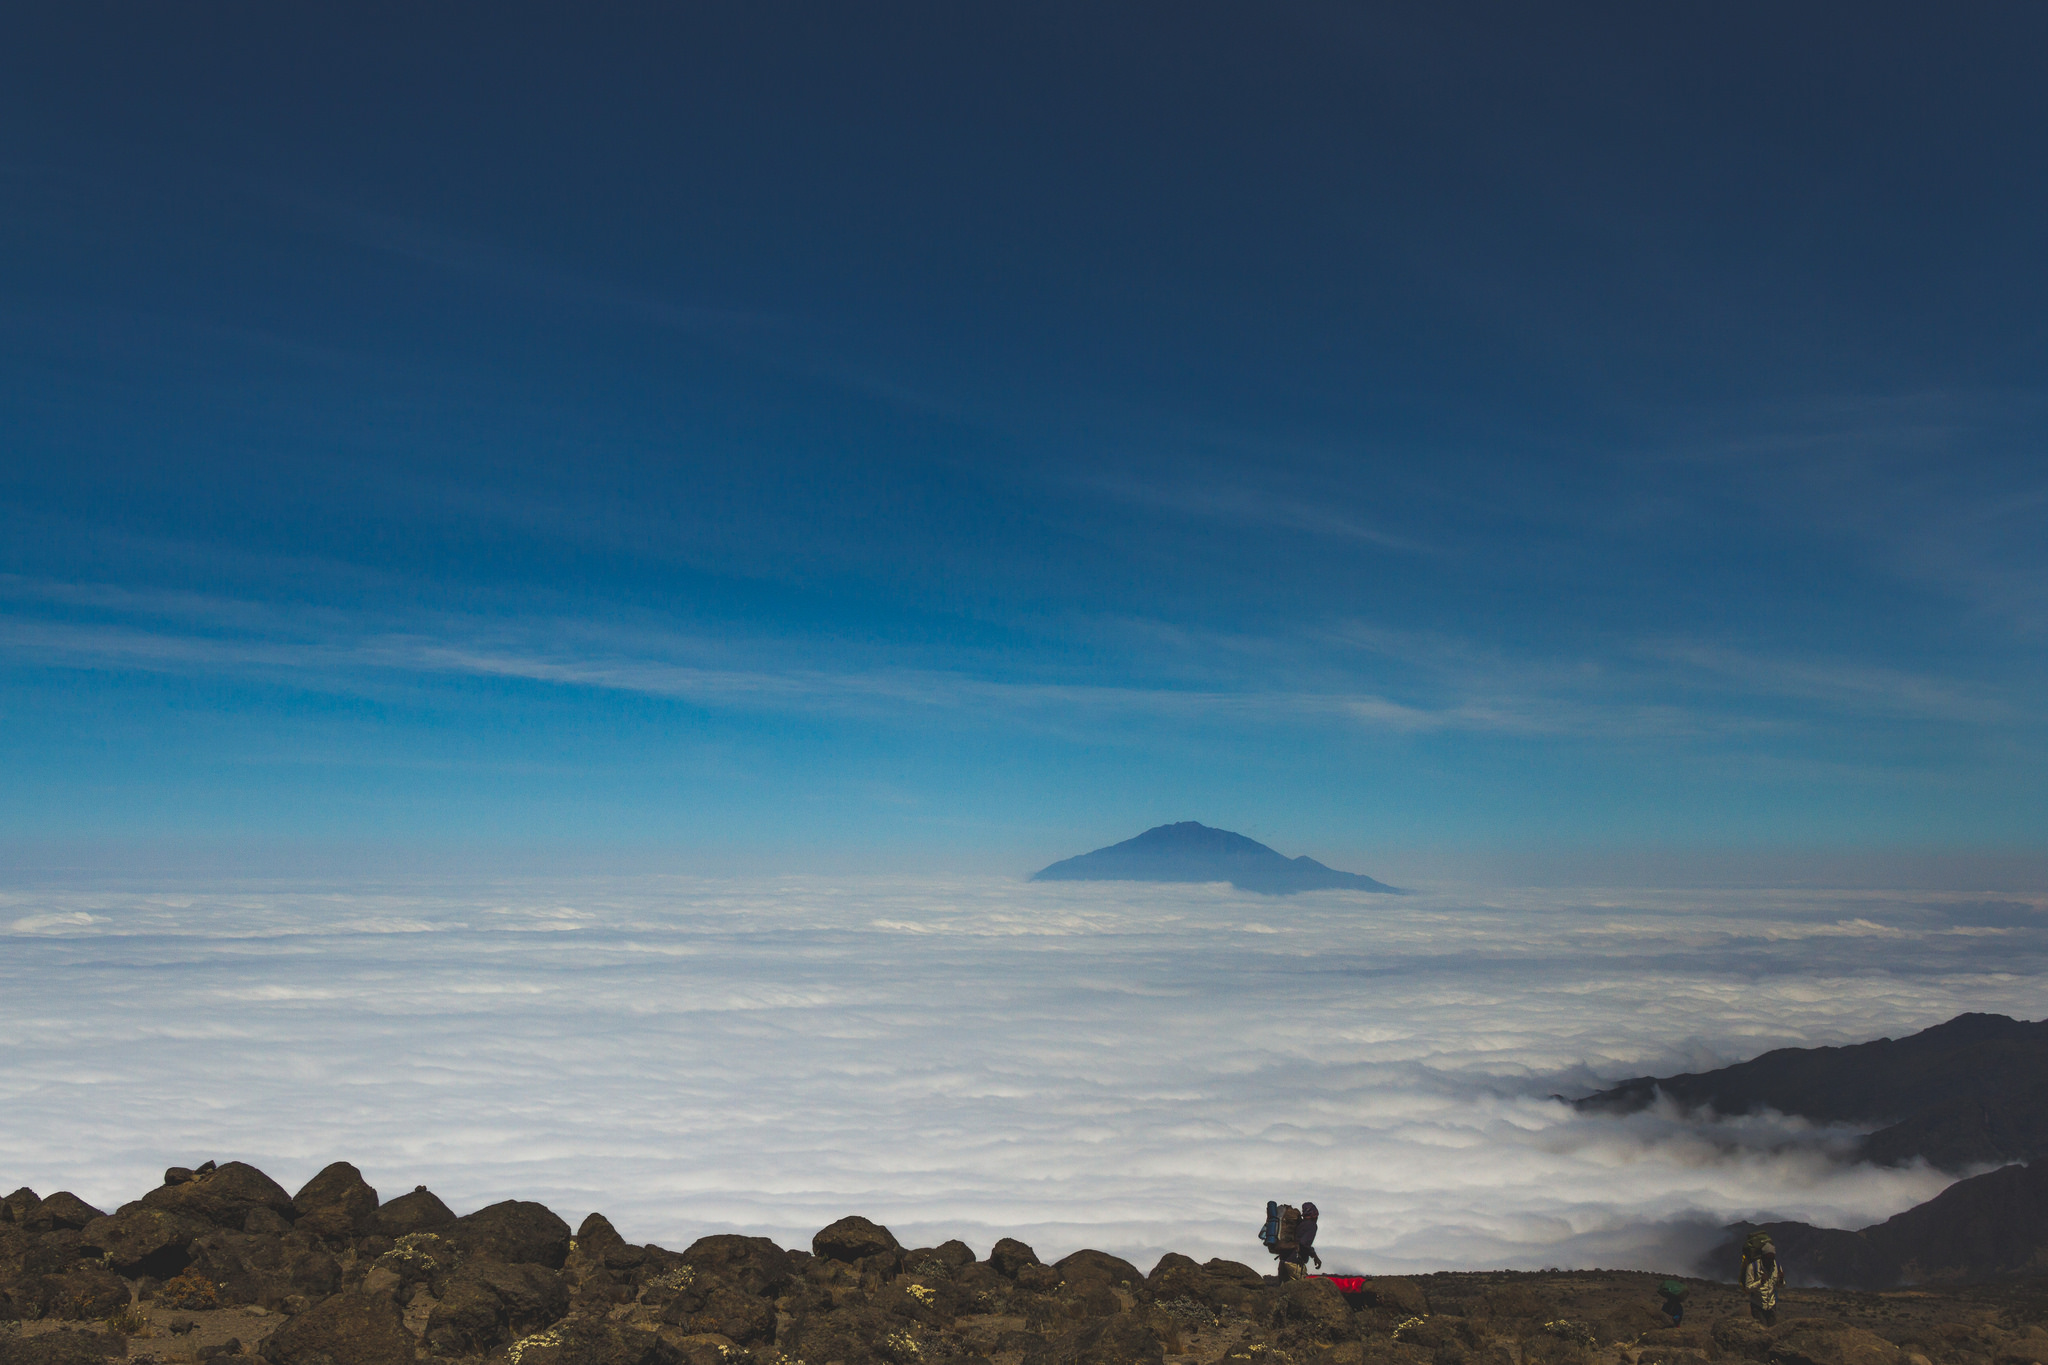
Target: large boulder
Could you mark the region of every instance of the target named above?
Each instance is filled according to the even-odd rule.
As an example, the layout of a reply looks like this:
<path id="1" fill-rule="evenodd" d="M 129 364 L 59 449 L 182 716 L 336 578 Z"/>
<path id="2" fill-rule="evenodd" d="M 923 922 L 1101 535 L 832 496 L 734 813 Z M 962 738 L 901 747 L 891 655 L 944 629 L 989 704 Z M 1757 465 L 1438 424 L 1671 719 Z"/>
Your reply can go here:
<path id="1" fill-rule="evenodd" d="M 1146 1278 L 1131 1263 L 1107 1253 L 1091 1249 L 1082 1249 L 1060 1260 L 1055 1265 L 1063 1280 L 1079 1292 L 1102 1288 L 1114 1289 L 1139 1286 Z"/>
<path id="2" fill-rule="evenodd" d="M 129 1206 L 125 1211 L 89 1222 L 78 1234 L 82 1255 L 103 1257 L 106 1265 L 121 1275 L 168 1279 L 183 1271 L 190 1259 L 188 1248 L 195 1239 L 212 1230 L 209 1224 L 188 1216 L 160 1209 Z"/>
<path id="3" fill-rule="evenodd" d="M 1354 1314 L 1340 1291 L 1327 1280 L 1299 1280 L 1283 1283 L 1275 1296 L 1271 1324 L 1281 1330 L 1282 1344 L 1292 1348 L 1329 1344 L 1357 1339 L 1359 1333 Z"/>
<path id="4" fill-rule="evenodd" d="M 1014 1279 L 1021 1268 L 1041 1264 L 1033 1248 L 1017 1239 L 1005 1237 L 999 1240 L 990 1251 L 989 1263 L 997 1272 L 1007 1278 Z"/>
<path id="5" fill-rule="evenodd" d="M 594 1211 L 587 1215 L 575 1232 L 575 1254 L 593 1258 L 601 1258 L 604 1251 L 615 1245 L 626 1245 L 622 1236 L 606 1216 Z"/>
<path id="6" fill-rule="evenodd" d="M 489 1350 L 541 1328 L 568 1313 L 569 1294 L 561 1276 L 538 1264 L 478 1259 L 467 1262 L 447 1280 L 444 1292 L 428 1318 L 425 1333 L 426 1344 L 438 1355 L 467 1355 Z"/>
<path id="7" fill-rule="evenodd" d="M 322 1169 L 291 1200 L 301 1230 L 322 1237 L 348 1238 L 371 1232 L 379 1201 L 376 1190 L 365 1181 L 358 1168 L 347 1162 L 337 1161 Z"/>
<path id="8" fill-rule="evenodd" d="M 296 1214 L 289 1194 L 256 1167 L 242 1162 L 229 1162 L 212 1170 L 203 1170 L 178 1183 L 162 1185 L 122 1211 L 140 1207 L 181 1215 L 223 1228 L 241 1230 L 251 1209 L 265 1208 L 290 1221 Z"/>
<path id="9" fill-rule="evenodd" d="M 438 1230 L 441 1235 L 459 1247 L 467 1258 L 495 1260 L 512 1264 L 535 1264 L 558 1270 L 566 1263 L 572 1231 L 564 1221 L 543 1205 L 531 1201 L 506 1200 L 469 1214 Z"/>
<path id="10" fill-rule="evenodd" d="M 1226 1311 L 1241 1313 L 1249 1310 L 1263 1282 L 1251 1271 L 1249 1283 L 1229 1269 L 1234 1263 L 1212 1261 L 1209 1265 L 1199 1265 L 1190 1258 L 1176 1253 L 1167 1253 L 1146 1280 L 1154 1301 L 1163 1304 L 1189 1301 L 1213 1312 Z"/>
<path id="11" fill-rule="evenodd" d="M 409 1301 L 411 1289 L 423 1283 L 431 1284 L 461 1265 L 462 1257 L 458 1247 L 432 1232 L 406 1234 L 373 1261 L 373 1272 L 382 1272 L 392 1278 L 379 1281 L 386 1284 L 403 1299 Z"/>
<path id="12" fill-rule="evenodd" d="M 571 1263 L 618 1273 L 632 1272 L 648 1260 L 648 1249 L 628 1243 L 601 1213 L 592 1213 L 585 1218 L 576 1235 L 576 1249 Z"/>
<path id="13" fill-rule="evenodd" d="M 400 1196 L 377 1207 L 370 1220 L 371 1230 L 394 1240 L 414 1233 L 437 1231 L 458 1221 L 451 1210 L 422 1184 L 408 1194 Z"/>
<path id="14" fill-rule="evenodd" d="M 813 1238 L 813 1253 L 820 1258 L 849 1263 L 861 1261 L 873 1256 L 889 1255 L 900 1251 L 899 1243 L 887 1228 L 859 1216 L 847 1216 L 820 1230 Z"/>
<path id="15" fill-rule="evenodd" d="M 661 1311 L 660 1320 L 690 1335 L 717 1335 L 742 1346 L 775 1340 L 778 1319 L 776 1305 L 772 1300 L 748 1294 L 724 1280 L 700 1275 L 678 1288 Z"/>
<path id="16" fill-rule="evenodd" d="M 214 1232 L 195 1240 L 190 1246 L 191 1270 L 214 1287 L 221 1301 L 228 1304 L 258 1304 L 271 1309 L 282 1308 L 294 1295 L 309 1299 L 323 1298 L 341 1289 L 343 1272 L 342 1264 L 313 1238 L 304 1234 L 274 1235 Z"/>
<path id="17" fill-rule="evenodd" d="M 78 1321 L 100 1321 L 127 1307 L 131 1299 L 127 1284 L 111 1271 L 89 1262 L 76 1264 L 62 1272 L 17 1281 L 14 1287 L 15 1305 L 21 1316 Z"/>
<path id="18" fill-rule="evenodd" d="M 926 1266 L 935 1263 L 945 1266 L 948 1273 L 956 1272 L 975 1263 L 977 1259 L 971 1247 L 957 1239 L 951 1239 L 933 1248 L 921 1249 L 906 1253 L 906 1264 L 916 1270 L 923 1271 Z"/>
<path id="19" fill-rule="evenodd" d="M 725 1280 L 748 1294 L 772 1296 L 781 1292 L 792 1279 L 793 1271 L 788 1254 L 770 1239 L 727 1234 L 701 1237 L 683 1253 L 684 1262 L 698 1272 Z"/>
<path id="20" fill-rule="evenodd" d="M 23 1223 L 41 1201 L 39 1196 L 31 1188 L 22 1187 L 0 1199 L 0 1224 Z"/>
<path id="21" fill-rule="evenodd" d="M 331 1296 L 291 1319 L 263 1341 L 258 1352 L 273 1365 L 414 1365 L 414 1338 L 405 1330 L 399 1308 L 387 1294 L 344 1293 Z"/>
<path id="22" fill-rule="evenodd" d="M 40 1202 L 20 1220 L 28 1231 L 45 1232 L 68 1229 L 78 1230 L 95 1219 L 106 1216 L 103 1211 L 89 1204 L 70 1191 L 59 1191 Z"/>

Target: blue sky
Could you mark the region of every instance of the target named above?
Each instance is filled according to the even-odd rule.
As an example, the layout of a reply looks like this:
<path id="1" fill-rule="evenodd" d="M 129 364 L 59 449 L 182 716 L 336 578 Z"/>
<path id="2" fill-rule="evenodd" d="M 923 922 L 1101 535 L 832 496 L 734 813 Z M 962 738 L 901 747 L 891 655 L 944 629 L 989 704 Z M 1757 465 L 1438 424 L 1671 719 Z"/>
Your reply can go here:
<path id="1" fill-rule="evenodd" d="M 1171 819 L 1196 818 L 1329 857 L 1422 847 L 2040 849 L 2048 809 L 2041 679 L 2048 625 L 2048 461 L 2043 461 L 2048 119 L 2041 8 L 1217 5 L 420 7 L 83 4 L 13 9 L 0 22 L 0 823 L 22 845 L 262 840 L 981 856 L 1022 869 Z"/>

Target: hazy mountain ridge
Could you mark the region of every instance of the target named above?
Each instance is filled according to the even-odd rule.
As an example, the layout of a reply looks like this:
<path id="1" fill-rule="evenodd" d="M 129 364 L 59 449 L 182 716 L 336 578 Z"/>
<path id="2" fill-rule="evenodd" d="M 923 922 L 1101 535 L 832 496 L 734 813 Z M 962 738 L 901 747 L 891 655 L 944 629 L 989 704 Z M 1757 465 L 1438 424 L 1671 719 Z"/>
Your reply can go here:
<path id="1" fill-rule="evenodd" d="M 1129 840 L 1051 864 L 1033 875 L 1033 881 L 1106 880 L 1197 883 L 1225 881 L 1242 890 L 1277 896 L 1322 889 L 1347 889 L 1399 895 L 1397 889 L 1362 875 L 1333 869 L 1305 855 L 1290 859 L 1266 845 L 1236 833 L 1186 821 L 1152 828 Z"/>
<path id="2" fill-rule="evenodd" d="M 1998 1162 L 2020 1162 L 1958 1182 L 1930 1201 L 1855 1232 L 1789 1221 L 1734 1225 L 1732 1240 L 1710 1256 L 1712 1264 L 1724 1263 L 1751 1227 L 1770 1228 L 1794 1282 L 1880 1289 L 1903 1283 L 1971 1282 L 2007 1275 L 2048 1272 L 2048 1104 L 2048 1023 L 1971 1012 L 1907 1037 L 1839 1047 L 1780 1049 L 1714 1072 L 1633 1079 L 1575 1102 L 1584 1112 L 1631 1112 L 1666 1096 L 1688 1108 L 1735 1116 L 1767 1108 L 1825 1123 L 1886 1123 L 1858 1146 L 1861 1158 L 1888 1166 L 1921 1159 L 1949 1171 Z"/>
<path id="3" fill-rule="evenodd" d="M 1966 1284 L 2007 1276 L 2048 1273 L 2048 1159 L 2030 1163 L 2010 1165 L 1955 1184 L 1934 1199 L 1899 1214 L 1881 1224 L 1854 1231 L 1790 1222 L 1733 1225 L 1731 1239 L 1708 1258 L 1711 1264 L 1726 1264 L 1735 1256 L 1742 1237 L 1754 1226 L 1769 1229 L 1795 1282 L 1881 1290 L 1899 1285 Z"/>
<path id="4" fill-rule="evenodd" d="M 1878 1164 L 1900 1164 L 1919 1158 L 1948 1171 L 2048 1155 L 2048 1022 L 2024 1022 L 2001 1015 L 1969 1013 L 1907 1037 L 1839 1047 L 1781 1049 L 1708 1073 L 1636 1078 L 1575 1102 L 1582 1111 L 1626 1112 L 1648 1106 L 1661 1093 L 1685 1107 L 1738 1116 L 1767 1108 L 1825 1123 L 1887 1124 L 1864 1139 L 1858 1154 Z"/>

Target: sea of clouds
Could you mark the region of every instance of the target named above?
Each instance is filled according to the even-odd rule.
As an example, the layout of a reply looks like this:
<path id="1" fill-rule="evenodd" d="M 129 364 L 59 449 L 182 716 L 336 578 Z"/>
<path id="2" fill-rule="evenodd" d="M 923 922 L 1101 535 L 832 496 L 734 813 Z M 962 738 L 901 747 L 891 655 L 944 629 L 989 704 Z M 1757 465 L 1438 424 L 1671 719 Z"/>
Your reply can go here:
<path id="1" fill-rule="evenodd" d="M 793 1246 L 849 1211 L 887 1223 L 906 1244 L 1019 1235 L 1047 1256 L 1096 1245 L 1148 1265 L 1164 1249 L 1263 1263 L 1253 1236 L 1267 1198 L 1319 1203 L 1327 1266 L 1368 1271 L 1593 1265 L 1684 1269 L 1732 1219 L 1768 1214 L 1860 1227 L 1933 1196 L 1953 1177 L 1924 1169 L 1879 1170 L 1843 1159 L 1855 1135 L 1771 1116 L 1706 1124 L 1667 1112 L 1588 1118 L 1556 1100 L 1632 1075 L 1712 1068 L 1778 1046 L 1896 1037 L 1971 1009 L 2037 1017 L 2048 956 L 2048 908 L 2039 902 L 1872 891 L 1434 891 L 1396 898 L 1334 892 L 1270 899 L 1216 887 L 863 877 L 717 880 L 638 876 L 394 884 L 226 883 L 169 891 L 77 886 L 0 891 L 0 1182 L 74 1191 L 105 1208 L 140 1195 L 169 1164 L 248 1159 L 292 1189 L 330 1159 L 353 1160 L 388 1198 L 425 1182 L 460 1212 L 507 1196 L 542 1199 L 572 1221 L 598 1208 L 630 1238 L 680 1246 L 708 1231 L 748 1230 Z"/>

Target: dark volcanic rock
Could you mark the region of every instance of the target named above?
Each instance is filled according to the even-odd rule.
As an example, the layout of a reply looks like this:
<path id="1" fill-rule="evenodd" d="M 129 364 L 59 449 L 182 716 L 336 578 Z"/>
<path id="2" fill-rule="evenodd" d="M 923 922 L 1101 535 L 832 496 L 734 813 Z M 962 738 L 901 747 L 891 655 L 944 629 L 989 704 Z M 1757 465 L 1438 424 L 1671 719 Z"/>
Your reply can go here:
<path id="1" fill-rule="evenodd" d="M 513 1264 L 494 1260 L 472 1260 L 448 1278 L 439 1302 L 428 1317 L 424 1340 L 437 1355 L 462 1355 L 485 1351 L 543 1327 L 567 1313 L 570 1299 L 562 1277 L 535 1263 Z"/>
<path id="2" fill-rule="evenodd" d="M 572 1317 L 556 1325 L 544 1338 L 526 1341 L 520 1352 L 520 1365 L 680 1365 L 683 1355 L 663 1342 L 656 1332 L 588 1317 Z"/>
<path id="3" fill-rule="evenodd" d="M 0 1224 L 23 1223 L 41 1201 L 34 1191 L 27 1187 L 22 1187 L 0 1200 Z"/>
<path id="4" fill-rule="evenodd" d="M 1326 1280 L 1299 1280 L 1280 1285 L 1274 1300 L 1272 1325 L 1283 1329 L 1283 1342 L 1292 1347 L 1320 1345 L 1357 1339 L 1359 1334 L 1354 1314 L 1341 1293 Z"/>
<path id="5" fill-rule="evenodd" d="M 999 1240 L 991 1250 L 989 1261 L 992 1267 L 1003 1276 L 1014 1279 L 1021 1268 L 1041 1264 L 1033 1248 L 1016 1239 L 1006 1237 Z"/>
<path id="6" fill-rule="evenodd" d="M 1129 1316 L 1114 1316 L 1089 1324 L 1063 1337 L 1054 1347 L 1060 1365 L 1163 1365 L 1164 1351 L 1160 1338 L 1149 1326 Z"/>
<path id="7" fill-rule="evenodd" d="M 886 1352 L 885 1345 L 893 1334 L 903 1333 L 902 1322 L 867 1304 L 854 1304 L 831 1312 L 806 1315 L 793 1323 L 789 1345 L 778 1348 L 805 1361 L 840 1361 L 847 1365 L 868 1365 L 879 1362 L 904 1365 L 903 1361 Z"/>
<path id="8" fill-rule="evenodd" d="M 438 1197 L 421 1184 L 411 1192 L 380 1205 L 372 1215 L 371 1226 L 377 1233 L 395 1239 L 413 1233 L 438 1230 L 456 1222 L 456 1217 Z"/>
<path id="9" fill-rule="evenodd" d="M 404 1328 L 398 1308 L 388 1296 L 346 1292 L 327 1298 L 286 1323 L 264 1340 L 259 1353 L 275 1365 L 413 1365 L 414 1339 Z"/>
<path id="10" fill-rule="evenodd" d="M 873 1256 L 890 1254 L 900 1250 L 898 1242 L 888 1229 L 861 1216 L 847 1216 L 820 1230 L 813 1238 L 813 1253 L 819 1257 L 842 1262 L 854 1262 Z"/>
<path id="11" fill-rule="evenodd" d="M 1052 864 L 1035 874 L 1031 880 L 1115 880 L 1190 883 L 1226 881 L 1242 890 L 1275 895 L 1322 889 L 1345 889 L 1394 894 L 1395 889 L 1366 876 L 1334 870 L 1307 856 L 1288 859 L 1271 848 L 1239 834 L 1188 821 L 1156 827 L 1129 840 Z"/>
<path id="12" fill-rule="evenodd" d="M 1360 1294 L 1365 1305 L 1394 1317 L 1402 1319 L 1429 1315 L 1431 1308 L 1426 1292 L 1416 1280 L 1398 1276 L 1367 1277 Z"/>
<path id="13" fill-rule="evenodd" d="M 0 1365 L 104 1365 L 106 1359 L 123 1357 L 127 1349 L 126 1339 L 117 1334 L 66 1329 L 33 1337 L 22 1338 L 0 1334 Z"/>
<path id="14" fill-rule="evenodd" d="M 188 1247 L 198 1237 L 212 1230 L 208 1223 L 162 1209 L 129 1207 L 126 1211 L 91 1221 L 79 1234 L 81 1252 L 86 1255 L 104 1256 L 109 1267 L 122 1275 L 168 1279 L 180 1273 L 190 1261 Z"/>
<path id="15" fill-rule="evenodd" d="M 197 1219 L 219 1227 L 240 1230 L 252 1208 L 267 1208 L 288 1220 L 296 1216 L 291 1199 L 283 1189 L 257 1168 L 242 1162 L 230 1162 L 209 1171 L 201 1171 L 182 1183 L 162 1186 L 143 1197 L 136 1205 L 124 1206 L 123 1212 L 137 1206 Z"/>
<path id="16" fill-rule="evenodd" d="M 1260 1282 L 1255 1274 L 1249 1287 L 1227 1276 L 1215 1276 L 1189 1257 L 1175 1253 L 1166 1253 L 1146 1281 L 1155 1303 L 1169 1304 L 1184 1300 L 1214 1311 L 1242 1311 L 1248 1307 Z"/>
<path id="17" fill-rule="evenodd" d="M 697 1335 L 714 1334 L 741 1345 L 773 1341 L 777 1331 L 777 1311 L 773 1301 L 744 1292 L 729 1282 L 700 1275 L 675 1293 L 661 1313 L 661 1321 Z"/>
<path id="18" fill-rule="evenodd" d="M 470 1214 L 437 1231 L 462 1250 L 466 1257 L 516 1263 L 532 1263 L 560 1270 L 567 1258 L 571 1233 L 568 1224 L 543 1205 L 528 1201 L 506 1200 Z"/>
<path id="19" fill-rule="evenodd" d="M 325 1297 L 341 1288 L 342 1265 L 311 1236 L 212 1232 L 191 1243 L 191 1270 L 215 1288 L 222 1302 L 230 1304 L 258 1304 L 276 1310 L 298 1295 L 310 1300 Z"/>
<path id="20" fill-rule="evenodd" d="M 357 1168 L 348 1162 L 337 1161 L 326 1167 L 313 1177 L 292 1199 L 301 1230 L 321 1236 L 343 1238 L 361 1235 L 372 1228 L 378 1205 L 377 1191 L 366 1182 Z"/>
<path id="21" fill-rule="evenodd" d="M 106 1216 L 104 1212 L 90 1205 L 69 1191 L 59 1191 L 40 1202 L 21 1219 L 22 1225 L 32 1231 L 46 1232 L 62 1229 L 80 1229 L 93 1220 Z"/>
<path id="22" fill-rule="evenodd" d="M 74 1265 L 60 1273 L 43 1275 L 18 1284 L 17 1310 L 23 1315 L 74 1321 L 96 1321 L 106 1318 L 130 1304 L 130 1294 L 126 1283 L 117 1275 L 103 1267 L 87 1262 Z"/>
<path id="23" fill-rule="evenodd" d="M 684 1262 L 698 1272 L 728 1281 L 744 1293 L 757 1296 L 778 1294 L 790 1283 L 793 1273 L 788 1254 L 769 1239 L 726 1234 L 719 1234 L 698 1239 L 683 1254 Z"/>
<path id="24" fill-rule="evenodd" d="M 1098 1250 L 1082 1249 L 1059 1261 L 1055 1265 L 1063 1280 L 1080 1291 L 1098 1287 L 1113 1289 L 1141 1285 L 1146 1279 L 1131 1263 Z"/>
<path id="25" fill-rule="evenodd" d="M 609 1249 L 628 1245 L 607 1217 L 597 1212 L 589 1213 L 575 1233 L 576 1250 L 573 1254 L 600 1261 Z"/>
<path id="26" fill-rule="evenodd" d="M 2048 1155 L 2048 1022 L 2021 1022 L 2001 1015 L 1966 1014 L 1907 1037 L 1841 1047 L 1782 1049 L 1709 1073 L 1637 1078 L 1576 1102 L 1585 1111 L 1627 1112 L 1648 1106 L 1661 1093 L 1685 1107 L 1736 1115 L 1771 1109 L 1821 1122 L 1889 1124 L 1865 1138 L 1860 1149 L 1866 1159 L 1894 1165 L 1919 1157 L 1948 1170 Z"/>

